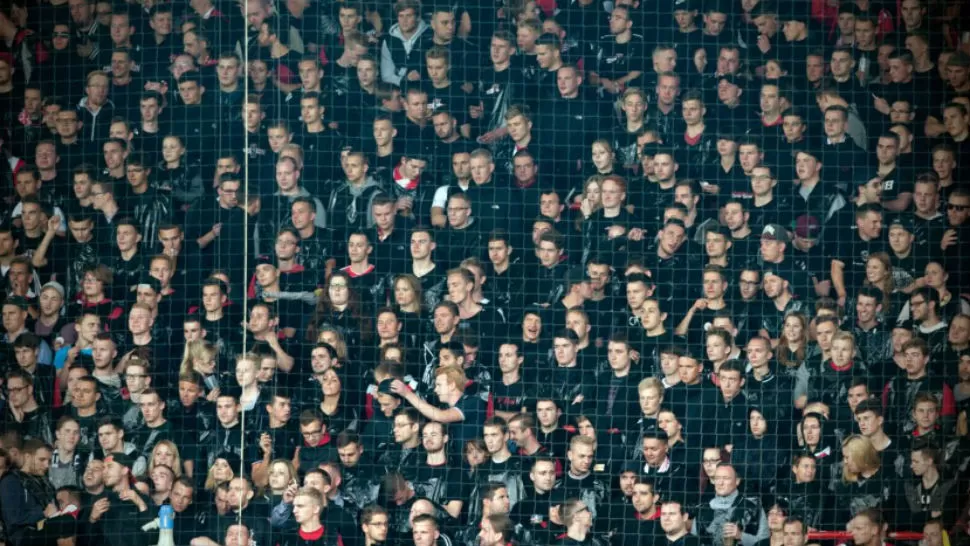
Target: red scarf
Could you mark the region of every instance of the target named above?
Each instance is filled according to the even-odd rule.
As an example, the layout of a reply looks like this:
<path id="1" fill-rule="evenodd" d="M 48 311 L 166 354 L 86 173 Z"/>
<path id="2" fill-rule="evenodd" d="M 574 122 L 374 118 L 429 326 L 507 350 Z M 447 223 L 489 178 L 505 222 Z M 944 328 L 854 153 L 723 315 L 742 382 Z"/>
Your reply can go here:
<path id="1" fill-rule="evenodd" d="M 393 171 L 393 179 L 397 185 L 405 190 L 410 191 L 417 189 L 420 182 L 420 177 L 413 179 L 405 178 L 400 172 L 400 166 L 396 166 Z"/>

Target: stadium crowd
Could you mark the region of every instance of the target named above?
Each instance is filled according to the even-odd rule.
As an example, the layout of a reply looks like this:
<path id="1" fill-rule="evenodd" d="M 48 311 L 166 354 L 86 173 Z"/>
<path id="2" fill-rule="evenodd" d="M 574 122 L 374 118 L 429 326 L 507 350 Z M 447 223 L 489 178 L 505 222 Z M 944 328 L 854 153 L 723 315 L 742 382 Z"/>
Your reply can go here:
<path id="1" fill-rule="evenodd" d="M 0 270 L 3 274 L 0 421 L 0 543 L 10 546 L 148 546 L 160 540 L 152 523 L 163 504 L 173 508 L 176 546 L 806 546 L 810 531 L 847 531 L 851 546 L 888 545 L 890 530 L 922 533 L 921 546 L 970 545 L 968 414 L 970 395 L 970 173 L 970 9 L 945 0 L 558 0 L 448 2 L 325 0 L 3 0 L 0 6 Z"/>

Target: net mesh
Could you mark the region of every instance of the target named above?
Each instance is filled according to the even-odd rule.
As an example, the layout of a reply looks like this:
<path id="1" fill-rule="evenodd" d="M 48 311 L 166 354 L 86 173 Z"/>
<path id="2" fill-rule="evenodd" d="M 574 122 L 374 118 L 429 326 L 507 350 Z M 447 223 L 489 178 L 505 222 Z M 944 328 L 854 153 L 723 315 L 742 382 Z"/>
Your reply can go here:
<path id="1" fill-rule="evenodd" d="M 970 62 L 960 2 L 520 0 L 493 2 L 198 0 L 184 1 L 11 0 L 0 4 L 1 269 L 4 276 L 0 458 L 0 542 L 9 545 L 451 545 L 648 544 L 801 546 L 810 540 L 877 546 L 882 540 L 938 545 L 967 542 L 967 401 L 970 397 L 969 191 L 964 162 L 970 124 Z"/>

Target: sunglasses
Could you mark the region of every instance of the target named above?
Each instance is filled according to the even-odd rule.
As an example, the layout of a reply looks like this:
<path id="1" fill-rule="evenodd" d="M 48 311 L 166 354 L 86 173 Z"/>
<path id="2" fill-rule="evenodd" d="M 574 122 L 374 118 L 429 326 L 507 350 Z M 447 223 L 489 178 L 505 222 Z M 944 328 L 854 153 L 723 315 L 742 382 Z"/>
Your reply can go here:
<path id="1" fill-rule="evenodd" d="M 966 205 L 948 204 L 947 206 L 947 210 L 950 210 L 960 212 L 966 212 L 969 208 L 970 210 L 970 205 Z"/>

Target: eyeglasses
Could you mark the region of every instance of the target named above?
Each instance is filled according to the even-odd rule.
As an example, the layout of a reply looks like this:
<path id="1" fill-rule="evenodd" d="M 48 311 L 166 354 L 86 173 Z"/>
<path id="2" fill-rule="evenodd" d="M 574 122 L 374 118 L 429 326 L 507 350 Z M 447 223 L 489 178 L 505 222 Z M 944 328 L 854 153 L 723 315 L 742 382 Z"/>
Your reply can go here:
<path id="1" fill-rule="evenodd" d="M 307 437 L 316 436 L 322 434 L 323 430 L 321 429 L 315 429 L 317 430 L 307 431 L 303 431 L 301 432 L 302 436 Z"/>
<path id="2" fill-rule="evenodd" d="M 960 212 L 965 212 L 970 209 L 970 205 L 959 205 L 951 203 L 947 205 L 947 210 L 955 211 Z"/>
<path id="3" fill-rule="evenodd" d="M 70 33 L 64 32 L 57 32 L 53 33 L 53 38 L 62 38 L 66 39 L 71 37 Z"/>
<path id="4" fill-rule="evenodd" d="M 22 392 L 28 388 L 28 386 L 17 387 L 13 387 L 7 386 L 6 391 L 9 393 L 16 394 Z"/>

